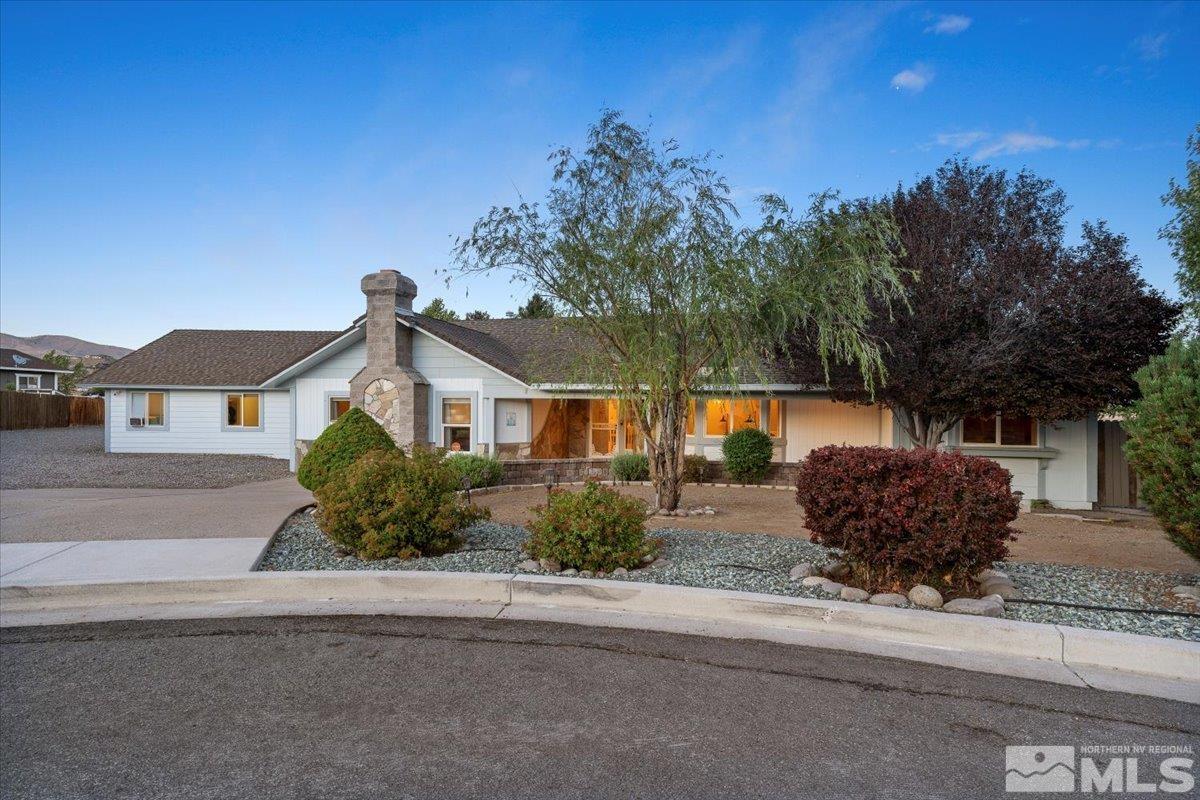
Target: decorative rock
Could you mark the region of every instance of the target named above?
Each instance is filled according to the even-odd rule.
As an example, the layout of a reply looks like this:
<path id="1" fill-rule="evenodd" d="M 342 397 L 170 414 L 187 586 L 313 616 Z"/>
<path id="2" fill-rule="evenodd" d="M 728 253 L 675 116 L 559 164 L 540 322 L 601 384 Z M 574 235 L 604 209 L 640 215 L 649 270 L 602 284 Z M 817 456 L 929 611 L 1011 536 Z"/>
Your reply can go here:
<path id="1" fill-rule="evenodd" d="M 807 562 L 801 562 L 792 567 L 789 573 L 790 580 L 797 581 L 814 575 L 814 569 L 813 565 Z"/>
<path id="2" fill-rule="evenodd" d="M 981 594 L 988 596 L 998 596 L 1005 600 L 1016 599 L 1023 599 L 1024 595 L 1019 589 L 1010 584 L 990 582 L 981 588 Z"/>
<path id="3" fill-rule="evenodd" d="M 819 586 L 827 583 L 831 583 L 831 581 L 823 576 L 809 576 L 811 577 L 806 577 L 801 580 L 801 585 L 809 587 Z"/>
<path id="4" fill-rule="evenodd" d="M 520 562 L 517 566 L 521 571 L 530 572 L 536 572 L 541 570 L 541 563 L 536 560 L 531 559 Z"/>
<path id="5" fill-rule="evenodd" d="M 612 571 L 612 576 L 620 575 L 624 575 L 628 573 L 628 570 L 624 567 L 619 567 Z"/>
<path id="6" fill-rule="evenodd" d="M 561 563 L 556 560 L 552 559 L 543 559 L 539 562 L 542 569 L 548 572 L 556 573 L 562 571 Z"/>
<path id="7" fill-rule="evenodd" d="M 827 580 L 818 587 L 827 594 L 833 596 L 839 596 L 843 588 L 846 588 L 843 584 L 829 580 Z"/>
<path id="8" fill-rule="evenodd" d="M 594 577 L 594 573 L 589 570 L 583 570 L 578 573 L 578 577 L 585 578 L 590 578 Z"/>
<path id="9" fill-rule="evenodd" d="M 991 602 L 1003 608 L 1004 606 L 1004 599 L 1000 594 L 991 593 L 980 598 L 981 600 Z"/>
<path id="10" fill-rule="evenodd" d="M 1195 599 L 1200 599 L 1200 586 L 1186 585 L 1177 585 L 1170 590 L 1175 596 L 1183 598 L 1189 597 Z"/>
<path id="11" fill-rule="evenodd" d="M 843 586 L 840 590 L 839 595 L 842 600 L 854 602 L 860 602 L 866 600 L 870 597 L 870 593 L 864 590 L 855 587 Z"/>
<path id="12" fill-rule="evenodd" d="M 656 513 L 660 516 L 664 516 L 664 517 L 673 515 L 671 510 L 665 509 L 659 509 Z"/>
<path id="13" fill-rule="evenodd" d="M 821 570 L 822 574 L 829 578 L 834 579 L 845 577 L 850 571 L 848 565 L 838 561 L 834 561 L 827 565 Z"/>
<path id="14" fill-rule="evenodd" d="M 595 573 L 595 577 L 598 578 L 603 578 L 607 577 L 607 573 L 604 571 L 599 571 Z"/>
<path id="15" fill-rule="evenodd" d="M 567 569 L 563 570 L 559 573 L 562 576 L 575 576 L 579 573 L 576 569 L 572 568 Z"/>
<path id="16" fill-rule="evenodd" d="M 1003 613 L 1003 606 L 985 599 L 957 598 L 943 605 L 944 610 L 953 613 L 992 617 L 1001 617 Z"/>
<path id="17" fill-rule="evenodd" d="M 650 564 L 650 568 L 665 568 L 671 566 L 671 561 L 663 557 L 659 557 Z"/>
<path id="18" fill-rule="evenodd" d="M 710 516 L 715 515 L 716 511 L 712 509 L 706 509 L 704 512 L 705 515 L 709 515 Z"/>
<path id="19" fill-rule="evenodd" d="M 971 578 L 977 583 L 983 583 L 992 578 L 1008 578 L 1007 574 L 998 570 L 987 568 L 989 569 L 984 569 Z"/>
<path id="20" fill-rule="evenodd" d="M 351 555 L 351 551 L 345 548 L 339 546 L 334 548 L 334 554 L 339 558 L 343 558 L 347 557 Z"/>
<path id="21" fill-rule="evenodd" d="M 925 585 L 915 585 L 908 593 L 908 600 L 918 607 L 929 608 L 942 608 L 944 601 L 941 593 L 932 587 Z"/>
<path id="22" fill-rule="evenodd" d="M 898 607 L 896 606 L 903 606 L 907 601 L 906 596 L 898 593 L 878 593 L 870 596 L 868 602 L 873 605 Z"/>
<path id="23" fill-rule="evenodd" d="M 640 561 L 644 564 L 649 564 L 653 562 L 656 558 L 656 556 L 652 554 L 647 554 L 642 557 Z"/>

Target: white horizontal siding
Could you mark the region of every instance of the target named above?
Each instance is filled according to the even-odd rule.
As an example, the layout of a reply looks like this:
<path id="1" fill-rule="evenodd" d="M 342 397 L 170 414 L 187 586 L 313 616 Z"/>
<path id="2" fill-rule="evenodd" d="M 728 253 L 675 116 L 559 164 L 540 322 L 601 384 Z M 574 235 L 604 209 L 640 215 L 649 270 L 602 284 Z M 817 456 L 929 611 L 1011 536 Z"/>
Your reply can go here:
<path id="1" fill-rule="evenodd" d="M 428 335 L 418 332 L 413 341 L 414 368 L 434 385 L 443 380 L 477 380 L 484 395 L 489 397 L 506 396 L 512 397 L 541 396 L 540 392 L 531 392 L 519 382 Z"/>
<path id="2" fill-rule="evenodd" d="M 286 391 L 264 391 L 263 414 L 263 429 L 258 431 L 234 431 L 221 429 L 224 410 L 223 393 L 219 390 L 167 390 L 168 426 L 164 429 L 128 429 L 126 412 L 129 390 L 108 391 L 107 441 L 111 452 L 202 453 L 217 453 L 259 455 L 289 459 L 292 453 L 290 394 Z"/>

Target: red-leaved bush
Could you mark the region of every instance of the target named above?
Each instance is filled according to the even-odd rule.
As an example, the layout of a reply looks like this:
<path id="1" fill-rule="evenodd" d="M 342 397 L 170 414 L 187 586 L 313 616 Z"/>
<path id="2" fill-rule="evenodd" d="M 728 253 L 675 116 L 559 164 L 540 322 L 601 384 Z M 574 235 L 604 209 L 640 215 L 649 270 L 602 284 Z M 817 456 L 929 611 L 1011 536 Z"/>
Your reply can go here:
<path id="1" fill-rule="evenodd" d="M 827 446 L 811 452 L 801 466 L 797 481 L 797 502 L 803 509 L 813 542 L 843 550 L 857 584 L 870 589 L 906 589 L 919 582 L 943 588 L 964 588 L 970 576 L 1007 556 L 1007 541 L 1016 539 L 1008 524 L 1018 516 L 1019 500 L 1011 493 L 1009 473 L 990 459 L 924 449 L 905 450 L 876 447 Z"/>

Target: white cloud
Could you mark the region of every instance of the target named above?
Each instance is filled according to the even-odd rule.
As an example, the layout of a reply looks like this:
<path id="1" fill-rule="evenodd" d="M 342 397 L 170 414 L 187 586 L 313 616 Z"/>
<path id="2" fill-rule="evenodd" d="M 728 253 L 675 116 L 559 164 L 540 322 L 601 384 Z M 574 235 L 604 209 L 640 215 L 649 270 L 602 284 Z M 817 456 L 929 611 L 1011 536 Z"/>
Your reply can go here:
<path id="1" fill-rule="evenodd" d="M 934 144 L 945 147 L 952 147 L 958 149 L 969 147 L 974 144 L 987 138 L 990 134 L 984 131 L 977 131 L 952 132 L 948 133 L 938 133 L 935 137 Z"/>
<path id="2" fill-rule="evenodd" d="M 1062 139 L 1039 133 L 1020 131 L 1013 131 L 997 134 L 981 130 L 938 132 L 930 142 L 918 146 L 924 151 L 936 146 L 959 150 L 978 145 L 973 158 L 983 160 L 995 157 L 1057 149 L 1078 150 L 1091 148 L 1110 149 L 1120 145 L 1120 139 L 1094 139 L 1086 138 Z"/>
<path id="3" fill-rule="evenodd" d="M 881 4 L 872 6 L 838 6 L 823 15 L 793 41 L 796 64 L 792 79 L 772 107 L 768 125 L 780 155 L 790 157 L 809 142 L 822 113 L 828 113 L 827 104 L 828 96 L 843 77 L 854 68 L 857 62 L 874 48 L 878 29 L 899 6 Z"/>
<path id="4" fill-rule="evenodd" d="M 963 15 L 953 14 L 933 16 L 934 23 L 925 28 L 925 32 L 940 35 L 956 35 L 963 32 L 969 28 L 972 22 L 971 18 Z"/>
<path id="5" fill-rule="evenodd" d="M 1081 142 L 1086 146 L 1086 140 L 1075 140 L 1071 143 L 1065 143 L 1060 140 L 1046 135 L 1016 131 L 1003 134 L 990 140 L 974 154 L 975 159 L 985 159 L 1000 155 L 1011 155 L 1057 148 Z"/>
<path id="6" fill-rule="evenodd" d="M 1159 61 L 1166 55 L 1166 45 L 1170 35 L 1164 32 L 1157 34 L 1144 34 L 1133 40 L 1132 46 L 1143 61 Z"/>
<path id="7" fill-rule="evenodd" d="M 896 89 L 918 93 L 924 90 L 934 77 L 934 71 L 926 65 L 919 63 L 894 75 L 891 80 L 891 86 Z"/>

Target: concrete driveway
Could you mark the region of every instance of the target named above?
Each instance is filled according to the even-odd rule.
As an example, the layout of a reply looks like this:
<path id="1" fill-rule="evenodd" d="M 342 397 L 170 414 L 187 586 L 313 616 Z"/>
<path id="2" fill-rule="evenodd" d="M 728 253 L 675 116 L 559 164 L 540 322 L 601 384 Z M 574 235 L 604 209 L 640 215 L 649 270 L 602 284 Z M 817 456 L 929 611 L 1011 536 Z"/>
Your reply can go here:
<path id="1" fill-rule="evenodd" d="M 270 537 L 287 514 L 312 501 L 311 493 L 301 487 L 292 477 L 222 489 L 26 489 L 0 490 L 0 543 L 148 539 L 220 538 Z"/>
<path id="2" fill-rule="evenodd" d="M 1006 745 L 1195 745 L 1200 728 L 1195 705 L 974 673 L 871 656 L 767 643 L 515 621 L 339 617 L 117 623 L 6 629 L 0 635 L 0 747 L 4 754 L 3 797 L 106 798 L 488 798 L 908 798 L 952 800 L 1015 797 L 1005 793 Z M 1142 777 L 1157 780 L 1158 756 L 1141 758 Z"/>

